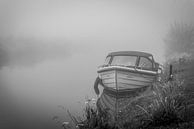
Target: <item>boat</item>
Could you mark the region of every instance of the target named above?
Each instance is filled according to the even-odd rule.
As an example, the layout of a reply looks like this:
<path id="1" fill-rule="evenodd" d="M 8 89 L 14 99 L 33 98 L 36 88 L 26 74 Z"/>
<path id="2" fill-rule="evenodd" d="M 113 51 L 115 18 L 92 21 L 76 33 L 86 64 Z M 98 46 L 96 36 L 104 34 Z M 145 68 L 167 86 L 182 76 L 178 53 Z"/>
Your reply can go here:
<path id="1" fill-rule="evenodd" d="M 120 51 L 116 52 L 112 52 L 107 55 L 106 59 L 104 64 L 98 68 L 98 79 L 95 81 L 99 83 L 107 90 L 120 92 L 125 91 L 133 91 L 137 89 L 144 88 L 149 86 L 155 81 L 156 81 L 159 74 L 159 63 L 155 62 L 155 61 L 152 54 L 144 52 L 134 51 Z"/>

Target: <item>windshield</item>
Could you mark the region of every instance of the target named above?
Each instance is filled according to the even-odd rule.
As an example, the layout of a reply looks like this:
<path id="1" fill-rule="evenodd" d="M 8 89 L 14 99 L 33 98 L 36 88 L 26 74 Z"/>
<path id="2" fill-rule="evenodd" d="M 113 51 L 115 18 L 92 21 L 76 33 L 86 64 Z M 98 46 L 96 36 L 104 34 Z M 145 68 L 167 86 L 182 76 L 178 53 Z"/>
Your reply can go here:
<path id="1" fill-rule="evenodd" d="M 128 66 L 135 66 L 136 64 L 137 56 L 114 56 L 112 60 L 111 65 L 115 65 Z"/>

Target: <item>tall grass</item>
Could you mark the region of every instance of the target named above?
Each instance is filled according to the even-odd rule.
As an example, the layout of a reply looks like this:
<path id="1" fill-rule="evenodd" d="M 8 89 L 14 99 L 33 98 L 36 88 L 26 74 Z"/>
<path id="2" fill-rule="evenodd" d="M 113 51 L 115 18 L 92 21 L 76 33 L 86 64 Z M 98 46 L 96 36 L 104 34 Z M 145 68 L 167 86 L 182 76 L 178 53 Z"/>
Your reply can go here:
<path id="1" fill-rule="evenodd" d="M 87 99 L 87 101 L 85 103 L 84 113 L 82 117 L 78 116 L 79 117 L 72 115 L 72 113 L 68 110 L 67 109 L 67 113 L 71 120 L 68 122 L 69 121 L 62 122 L 62 120 L 60 120 L 58 116 L 54 116 L 53 119 L 54 120 L 58 123 L 56 124 L 61 124 L 61 127 L 64 129 L 77 129 L 75 128 L 82 129 L 118 129 L 115 125 L 114 123 L 110 123 L 110 117 L 108 113 L 108 109 L 106 110 L 101 110 L 97 109 L 96 105 L 96 101 L 93 99 Z"/>
<path id="2" fill-rule="evenodd" d="M 173 81 L 168 82 L 158 83 L 154 84 L 154 88 L 153 93 L 154 93 L 153 100 L 152 104 L 149 106 L 148 110 L 143 109 L 141 109 L 145 111 L 147 115 L 147 119 L 145 121 L 144 119 L 144 124 L 140 127 L 144 128 L 157 127 L 163 126 L 167 127 L 172 126 L 172 125 L 177 127 L 180 126 L 181 123 L 189 122 L 187 116 L 187 98 L 184 93 L 184 85 L 183 81 L 178 80 L 174 79 Z"/>

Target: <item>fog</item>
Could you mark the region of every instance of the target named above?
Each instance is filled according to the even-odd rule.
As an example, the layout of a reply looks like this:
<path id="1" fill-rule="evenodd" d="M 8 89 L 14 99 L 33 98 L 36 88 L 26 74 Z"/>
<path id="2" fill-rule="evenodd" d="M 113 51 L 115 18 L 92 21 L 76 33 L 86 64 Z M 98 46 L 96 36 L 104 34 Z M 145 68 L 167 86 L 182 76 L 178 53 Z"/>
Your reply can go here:
<path id="1" fill-rule="evenodd" d="M 176 22 L 181 23 L 192 24 L 194 20 L 193 14 L 194 10 L 194 2 L 190 0 L 181 1 L 173 0 L 163 1 L 165 0 L 151 0 L 143 1 L 137 0 L 131 1 L 123 0 L 119 1 L 109 0 L 93 0 L 73 1 L 61 0 L 55 1 L 47 0 L 37 1 L 19 0 L 15 1 L 9 0 L 1 0 L 0 3 L 0 88 L 0 107 L 1 121 L 0 125 L 4 128 L 47 129 L 61 128 L 51 118 L 57 115 L 64 121 L 68 120 L 67 115 L 58 105 L 61 105 L 68 109 L 74 114 L 81 114 L 86 96 L 96 98 L 93 88 L 94 81 L 97 76 L 97 67 L 102 64 L 107 54 L 113 51 L 134 50 L 148 52 L 153 54 L 157 62 L 164 63 L 166 55 L 165 52 L 166 45 L 164 40 L 172 24 Z"/>
<path id="2" fill-rule="evenodd" d="M 165 55 L 167 60 L 176 60 L 178 58 L 183 57 L 188 58 L 192 58 L 193 60 L 194 50 L 194 28 L 193 24 L 188 25 L 188 24 L 179 23 L 179 24 L 176 23 L 172 25 L 169 30 L 168 33 L 165 38 L 164 41 L 166 45 L 165 50 Z"/>

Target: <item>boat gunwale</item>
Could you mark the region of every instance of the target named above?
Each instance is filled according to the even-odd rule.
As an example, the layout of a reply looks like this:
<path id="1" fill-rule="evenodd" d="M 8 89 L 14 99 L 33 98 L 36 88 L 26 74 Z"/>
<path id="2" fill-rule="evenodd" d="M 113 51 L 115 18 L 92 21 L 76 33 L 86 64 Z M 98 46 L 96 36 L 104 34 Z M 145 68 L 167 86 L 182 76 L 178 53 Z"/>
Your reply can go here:
<path id="1" fill-rule="evenodd" d="M 157 75 L 158 73 L 156 71 L 144 70 L 137 68 L 132 68 L 121 66 L 106 66 L 108 67 L 103 67 L 99 68 L 97 72 L 100 73 L 107 71 L 115 70 L 126 71 L 128 72 L 137 73 L 149 75 Z"/>

